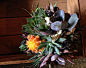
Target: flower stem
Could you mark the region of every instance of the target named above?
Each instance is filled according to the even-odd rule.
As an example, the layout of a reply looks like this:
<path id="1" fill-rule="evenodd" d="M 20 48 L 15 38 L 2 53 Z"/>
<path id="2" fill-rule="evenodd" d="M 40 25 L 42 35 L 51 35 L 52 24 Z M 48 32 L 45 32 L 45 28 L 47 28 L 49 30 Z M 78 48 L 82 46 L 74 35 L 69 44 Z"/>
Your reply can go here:
<path id="1" fill-rule="evenodd" d="M 49 63 L 49 68 L 51 68 L 51 65 Z"/>

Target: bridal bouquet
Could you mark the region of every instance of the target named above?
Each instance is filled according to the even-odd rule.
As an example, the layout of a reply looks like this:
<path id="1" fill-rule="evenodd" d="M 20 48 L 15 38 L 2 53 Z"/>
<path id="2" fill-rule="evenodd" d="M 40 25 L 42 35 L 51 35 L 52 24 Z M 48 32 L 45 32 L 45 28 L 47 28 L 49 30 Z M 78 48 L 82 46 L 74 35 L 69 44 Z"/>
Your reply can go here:
<path id="1" fill-rule="evenodd" d="M 77 14 L 75 13 L 72 14 L 66 13 L 61 9 L 60 10 L 57 6 L 56 8 L 56 2 L 55 5 L 53 5 L 49 3 L 49 7 L 48 5 L 45 11 L 43 8 L 42 6 L 42 8 L 37 6 L 36 10 L 34 11 L 36 12 L 32 11 L 32 14 L 29 15 L 33 16 L 31 18 L 27 18 L 27 24 L 23 25 L 22 26 L 23 31 L 22 38 L 23 36 L 23 41 L 21 42 L 21 46 L 18 48 L 22 49 L 20 50 L 26 52 L 28 56 L 34 55 L 28 60 L 30 60 L 34 59 L 33 61 L 33 65 L 30 67 L 35 66 L 35 67 L 37 66 L 41 68 L 42 67 L 46 65 L 49 65 L 50 68 L 54 67 L 54 65 L 65 65 L 65 60 L 67 60 L 71 63 L 74 64 L 71 59 L 72 58 L 74 57 L 72 53 L 73 53 L 73 49 L 76 45 L 77 44 L 76 42 L 78 38 L 78 36 L 76 32 L 76 29 L 78 28 L 75 27 L 79 19 L 77 16 Z"/>

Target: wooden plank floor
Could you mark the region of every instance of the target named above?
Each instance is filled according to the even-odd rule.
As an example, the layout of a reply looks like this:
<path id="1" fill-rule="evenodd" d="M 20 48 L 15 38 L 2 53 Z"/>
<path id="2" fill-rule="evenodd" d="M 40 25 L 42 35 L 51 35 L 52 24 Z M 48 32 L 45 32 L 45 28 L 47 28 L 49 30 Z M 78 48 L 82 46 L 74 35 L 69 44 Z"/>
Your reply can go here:
<path id="1" fill-rule="evenodd" d="M 77 59 L 73 59 L 73 62 L 76 64 L 72 64 L 67 61 L 66 60 L 66 65 L 65 66 L 61 66 L 61 65 L 56 68 L 86 68 L 86 58 L 81 56 Z M 11 65 L 0 65 L 0 68 L 30 68 L 31 64 L 30 65 L 31 62 L 26 60 L 22 60 L 28 63 L 13 64 Z M 48 68 L 48 66 L 44 67 L 42 68 Z M 20 62 L 19 60 L 18 62 Z M 14 60 L 14 62 L 15 62 L 15 61 Z M 37 67 L 36 66 L 36 68 L 37 68 Z"/>

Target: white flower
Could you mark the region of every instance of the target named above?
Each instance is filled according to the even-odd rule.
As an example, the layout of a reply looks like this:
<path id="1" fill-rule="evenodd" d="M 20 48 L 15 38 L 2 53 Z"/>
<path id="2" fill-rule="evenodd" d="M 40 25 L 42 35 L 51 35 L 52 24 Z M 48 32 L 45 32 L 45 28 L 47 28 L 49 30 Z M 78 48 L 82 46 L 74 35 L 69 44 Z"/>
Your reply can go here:
<path id="1" fill-rule="evenodd" d="M 46 23 L 46 25 L 50 26 L 50 17 L 45 17 Z"/>

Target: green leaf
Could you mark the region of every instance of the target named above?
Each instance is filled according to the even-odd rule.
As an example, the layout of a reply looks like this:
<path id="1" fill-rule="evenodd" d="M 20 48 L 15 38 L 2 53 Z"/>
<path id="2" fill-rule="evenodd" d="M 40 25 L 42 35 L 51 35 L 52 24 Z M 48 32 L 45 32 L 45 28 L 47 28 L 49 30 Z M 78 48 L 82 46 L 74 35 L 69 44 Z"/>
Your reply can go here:
<path id="1" fill-rule="evenodd" d="M 28 18 L 26 19 L 29 25 L 30 24 L 35 21 L 32 19 L 34 18 Z"/>
<path id="2" fill-rule="evenodd" d="M 53 52 L 53 48 L 51 46 L 49 49 L 49 53 L 52 54 Z"/>
<path id="3" fill-rule="evenodd" d="M 50 42 L 41 42 L 41 44 L 46 45 Z"/>
<path id="4" fill-rule="evenodd" d="M 37 12 L 38 8 L 36 8 L 35 12 Z"/>
<path id="5" fill-rule="evenodd" d="M 49 53 L 49 48 L 48 50 L 46 46 L 45 56 L 46 55 L 50 54 Z M 47 44 L 47 46 L 48 46 L 48 45 Z"/>
<path id="6" fill-rule="evenodd" d="M 41 57 L 39 57 L 35 59 L 34 62 L 35 62 L 39 61 Z"/>
<path id="7" fill-rule="evenodd" d="M 35 59 L 30 68 L 34 67 L 35 68 L 37 65 L 37 68 L 38 68 L 41 62 L 39 61 L 41 57 L 37 57 L 39 58 Z"/>
<path id="8" fill-rule="evenodd" d="M 39 3 L 38 1 L 36 8 L 38 8 L 39 4 Z"/>
<path id="9" fill-rule="evenodd" d="M 58 2 L 56 2 L 53 7 L 56 7 L 57 3 Z"/>
<path id="10" fill-rule="evenodd" d="M 49 50 L 49 45 L 47 45 L 46 49 Z"/>
<path id="11" fill-rule="evenodd" d="M 43 25 L 39 24 L 39 29 L 44 29 Z"/>
<path id="12" fill-rule="evenodd" d="M 41 55 L 43 56 L 45 54 L 46 48 L 43 49 L 45 50 L 43 50 Z"/>
<path id="13" fill-rule="evenodd" d="M 34 29 L 33 31 L 31 27 L 28 23 L 27 25 L 22 25 L 23 32 L 28 32 L 26 33 L 34 34 Z"/>
<path id="14" fill-rule="evenodd" d="M 25 52 L 28 48 L 27 49 L 27 45 L 25 45 L 21 44 L 19 48 L 20 48 L 20 50 Z"/>
<path id="15" fill-rule="evenodd" d="M 24 40 L 20 43 L 22 44 L 26 41 Z"/>
<path id="16" fill-rule="evenodd" d="M 29 56 L 34 55 L 32 54 L 26 54 Z"/>
<path id="17" fill-rule="evenodd" d="M 51 43 L 49 43 L 50 48 L 51 47 L 53 47 L 55 46 Z"/>
<path id="18" fill-rule="evenodd" d="M 49 36 L 48 35 L 47 40 L 50 42 L 52 42 L 52 38 Z"/>
<path id="19" fill-rule="evenodd" d="M 56 46 L 61 48 L 62 46 L 60 44 L 56 43 L 53 42 L 54 46 L 55 44 Z"/>
<path id="20" fill-rule="evenodd" d="M 58 42 L 62 42 L 66 40 L 66 38 L 59 38 Z"/>
<path id="21" fill-rule="evenodd" d="M 47 46 L 46 42 L 43 42 L 37 49 L 39 50 L 40 49 L 46 46 Z M 44 44 L 43 45 L 43 43 L 44 43 Z"/>
<path id="22" fill-rule="evenodd" d="M 28 60 L 36 59 L 37 58 L 39 54 L 38 54 L 36 55 L 35 55 Z"/>
<path id="23" fill-rule="evenodd" d="M 31 9 L 33 15 L 35 16 L 35 14 L 33 10 Z"/>
<path id="24" fill-rule="evenodd" d="M 59 49 L 55 46 L 54 48 L 57 54 L 60 55 L 60 53 Z"/>
<path id="25" fill-rule="evenodd" d="M 32 17 L 32 15 L 29 11 L 25 10 L 27 9 L 21 8 L 30 14 Z"/>

